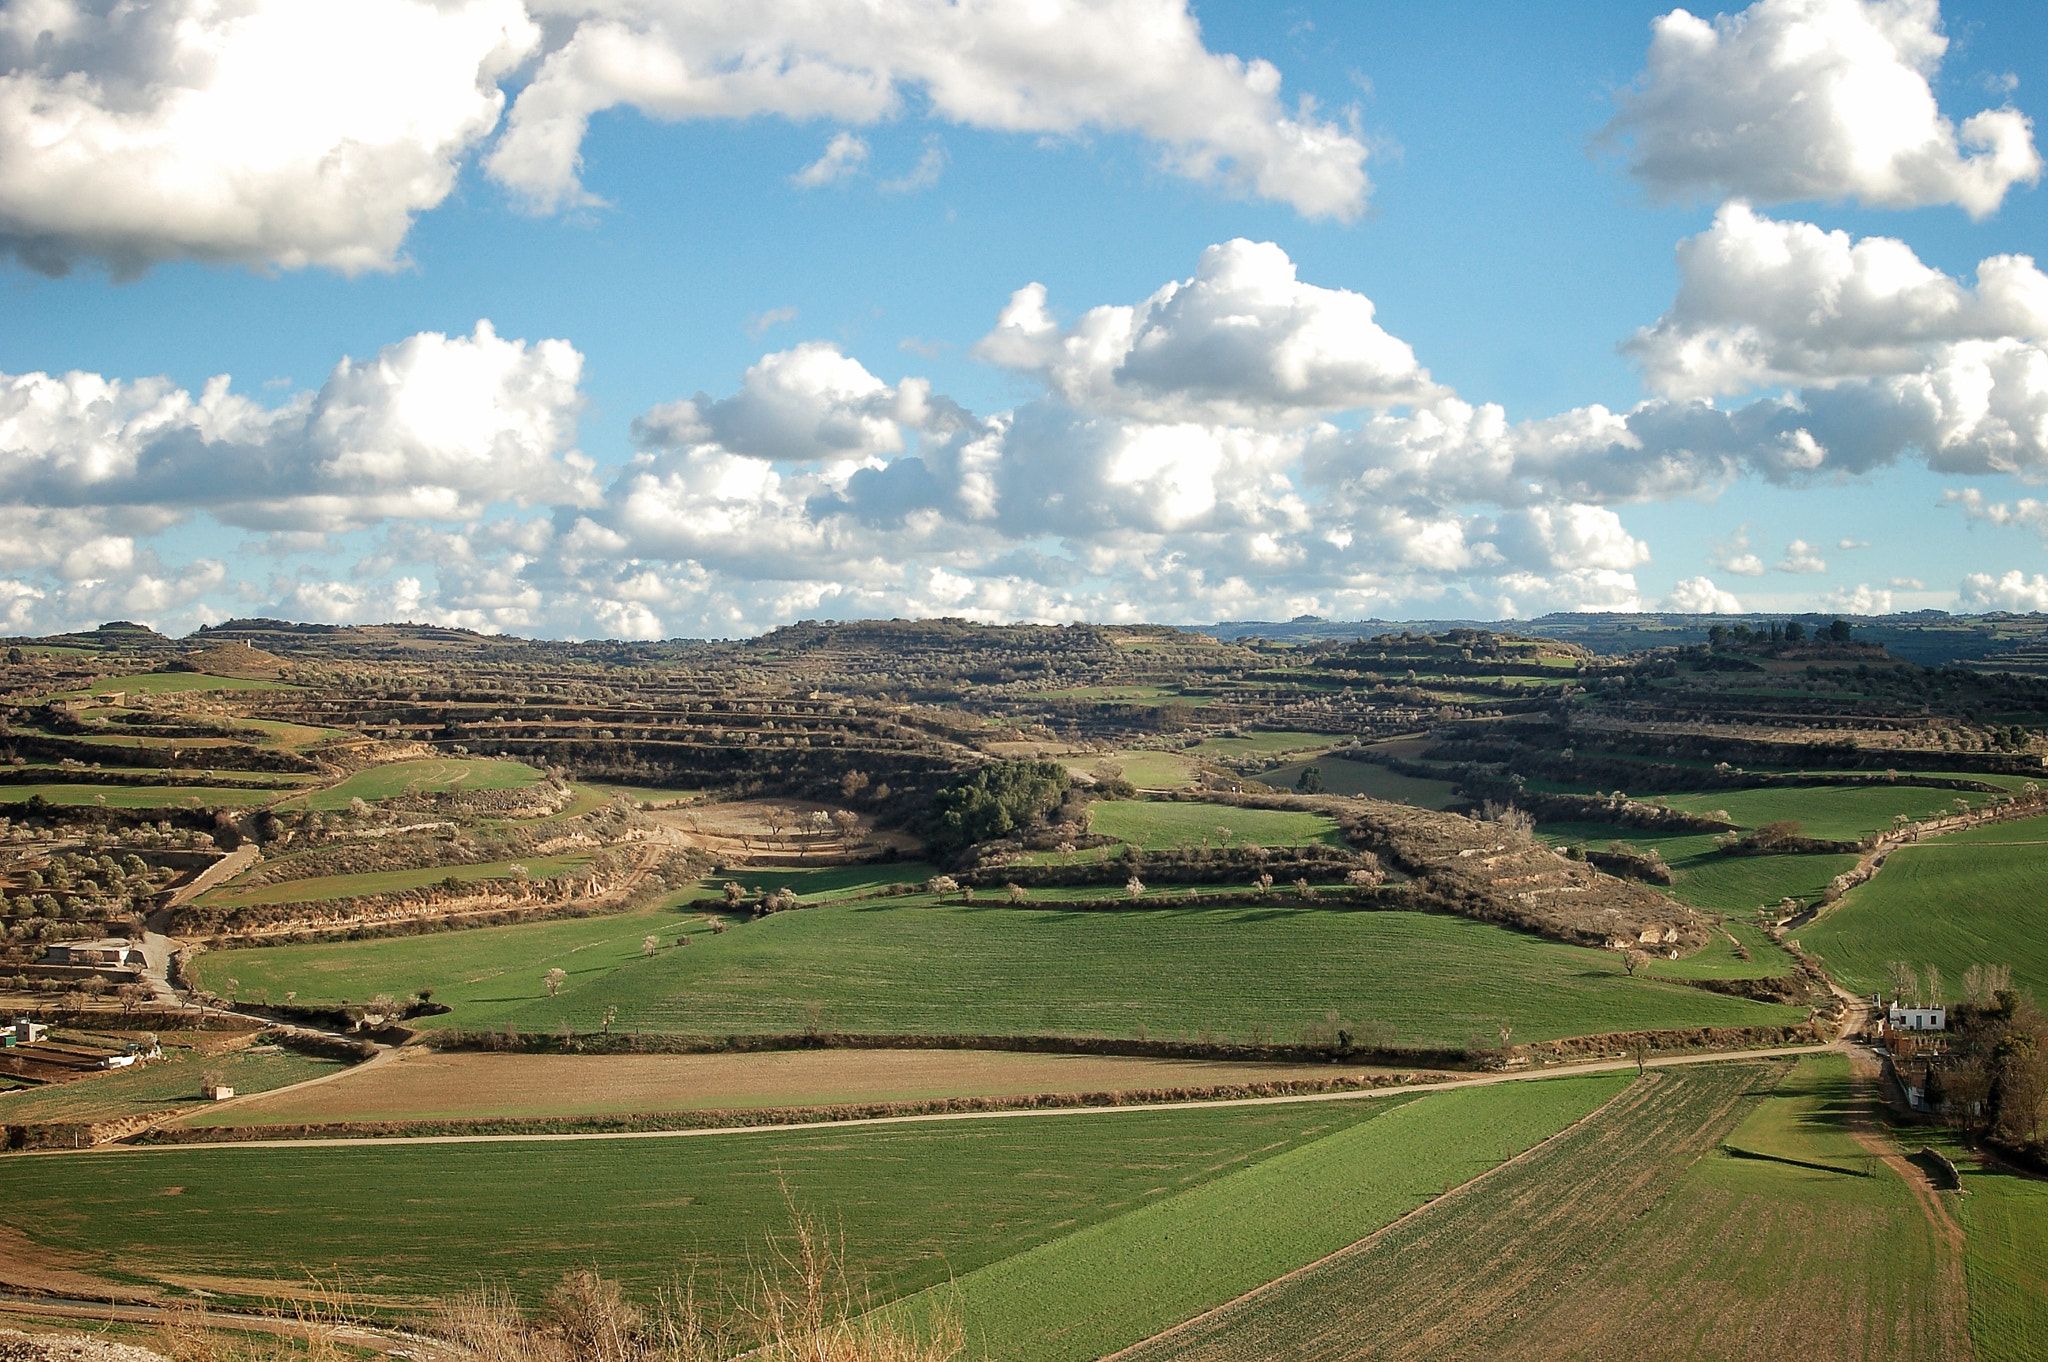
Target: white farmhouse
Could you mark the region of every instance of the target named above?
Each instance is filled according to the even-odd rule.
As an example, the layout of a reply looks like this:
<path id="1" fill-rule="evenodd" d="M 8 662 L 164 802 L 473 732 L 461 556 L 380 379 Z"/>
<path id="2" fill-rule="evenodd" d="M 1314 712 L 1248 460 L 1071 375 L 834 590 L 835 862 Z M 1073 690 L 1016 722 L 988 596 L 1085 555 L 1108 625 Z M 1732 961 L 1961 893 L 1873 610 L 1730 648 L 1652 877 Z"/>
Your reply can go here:
<path id="1" fill-rule="evenodd" d="M 1946 1031 L 1946 1008 L 1943 1004 L 1925 1005 L 1908 1005 L 1896 1000 L 1891 1003 L 1885 1020 L 1887 1028 L 1893 1031 Z"/>

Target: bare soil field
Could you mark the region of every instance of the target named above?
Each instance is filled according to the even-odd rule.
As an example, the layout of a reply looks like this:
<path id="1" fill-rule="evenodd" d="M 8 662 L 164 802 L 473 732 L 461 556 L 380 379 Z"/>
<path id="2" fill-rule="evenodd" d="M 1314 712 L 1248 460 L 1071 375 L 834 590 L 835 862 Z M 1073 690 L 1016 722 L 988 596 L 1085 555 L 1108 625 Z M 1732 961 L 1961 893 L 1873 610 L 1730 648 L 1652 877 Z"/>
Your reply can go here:
<path id="1" fill-rule="evenodd" d="M 1297 1079 L 1328 1079 L 1377 1071 L 1359 1068 L 974 1051 L 812 1051 L 693 1055 L 508 1055 L 411 1049 L 393 1063 L 376 1065 L 314 1087 L 238 1103 L 232 1113 L 198 1113 L 187 1125 L 254 1125 L 375 1121 L 639 1114 L 671 1111 L 810 1106 L 955 1097 L 1068 1094 L 1234 1085 Z"/>

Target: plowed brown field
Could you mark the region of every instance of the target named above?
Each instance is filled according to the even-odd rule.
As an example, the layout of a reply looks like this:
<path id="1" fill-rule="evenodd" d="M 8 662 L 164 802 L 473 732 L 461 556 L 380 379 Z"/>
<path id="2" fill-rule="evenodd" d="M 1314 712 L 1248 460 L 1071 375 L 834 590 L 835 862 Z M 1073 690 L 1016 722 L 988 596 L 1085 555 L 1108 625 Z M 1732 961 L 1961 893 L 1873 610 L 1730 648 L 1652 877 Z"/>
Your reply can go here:
<path id="1" fill-rule="evenodd" d="M 1349 1249 L 1119 1355 L 1120 1362 L 1262 1359 L 1702 1359 L 1950 1359 L 1970 1356 L 1964 1306 L 1943 1258 L 1950 1250 L 1889 1170 L 1869 1179 L 1733 1158 L 1713 1148 L 1783 1071 L 1776 1065 L 1734 1064 L 1652 1074 L 1599 1115 L 1524 1161 L 1462 1189 Z"/>
<path id="2" fill-rule="evenodd" d="M 190 1123 L 244 1125 L 636 1114 L 670 1111 L 810 1106 L 957 1097 L 1063 1094 L 1222 1086 L 1305 1079 L 1326 1080 L 1371 1070 L 1334 1067 L 948 1050 L 881 1051 L 835 1050 L 733 1054 L 617 1056 L 519 1055 L 411 1050 L 397 1062 L 365 1069 L 312 1088 L 237 1104 L 232 1112 L 198 1114 Z"/>

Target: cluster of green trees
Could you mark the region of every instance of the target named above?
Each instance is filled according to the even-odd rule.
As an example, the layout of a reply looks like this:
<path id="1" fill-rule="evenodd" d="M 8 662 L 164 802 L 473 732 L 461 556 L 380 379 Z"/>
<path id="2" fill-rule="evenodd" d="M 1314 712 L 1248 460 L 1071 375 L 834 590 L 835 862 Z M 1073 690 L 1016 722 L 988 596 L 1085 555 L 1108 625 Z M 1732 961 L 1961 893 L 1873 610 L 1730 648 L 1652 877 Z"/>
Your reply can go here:
<path id="1" fill-rule="evenodd" d="M 927 834 L 936 851 L 948 852 L 1004 835 L 1051 813 L 1065 802 L 1074 784 L 1068 770 L 1057 762 L 1010 760 L 988 764 L 958 778 L 937 793 L 932 802 Z"/>
<path id="2" fill-rule="evenodd" d="M 1817 626 L 1812 629 L 1809 641 L 1809 627 L 1797 620 L 1769 624 L 1766 628 L 1753 629 L 1748 625 L 1739 623 L 1731 627 L 1717 624 L 1708 629 L 1710 646 L 1717 650 L 1727 647 L 1746 648 L 1758 645 L 1799 645 L 1809 642 L 1843 644 L 1852 642 L 1853 627 L 1839 617 L 1825 627 Z"/>

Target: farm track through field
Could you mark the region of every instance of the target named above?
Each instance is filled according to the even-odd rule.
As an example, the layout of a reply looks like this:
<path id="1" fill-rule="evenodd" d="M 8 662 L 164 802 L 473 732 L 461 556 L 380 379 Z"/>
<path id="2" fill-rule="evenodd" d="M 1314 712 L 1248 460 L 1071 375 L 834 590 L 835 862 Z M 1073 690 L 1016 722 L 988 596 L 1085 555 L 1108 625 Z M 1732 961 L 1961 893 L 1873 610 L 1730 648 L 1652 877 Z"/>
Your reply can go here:
<path id="1" fill-rule="evenodd" d="M 1520 1317 L 1544 1308 L 1670 1190 L 1677 1176 L 1712 1147 L 1782 1072 L 1777 1064 L 1743 1063 L 1708 1069 L 1652 1073 L 1578 1127 L 1322 1262 L 1118 1354 L 1122 1362 L 1285 1358 L 1310 1360 L 1491 1358 L 1516 1355 L 1508 1339 Z"/>

